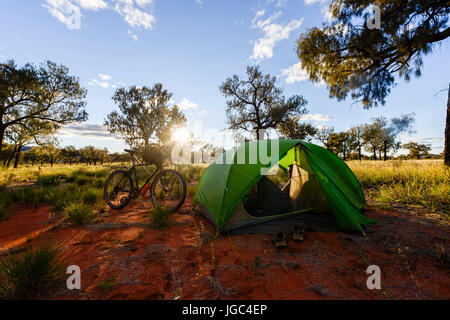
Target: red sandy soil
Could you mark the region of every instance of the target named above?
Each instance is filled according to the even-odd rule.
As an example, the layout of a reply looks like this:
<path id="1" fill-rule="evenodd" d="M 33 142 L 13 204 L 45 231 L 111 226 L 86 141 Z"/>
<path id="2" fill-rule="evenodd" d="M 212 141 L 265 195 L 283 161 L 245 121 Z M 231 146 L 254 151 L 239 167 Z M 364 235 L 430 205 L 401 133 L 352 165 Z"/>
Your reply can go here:
<path id="1" fill-rule="evenodd" d="M 100 216 L 94 223 L 84 226 L 73 226 L 64 221 L 61 216 L 53 213 L 50 207 L 31 208 L 17 205 L 8 221 L 0 222 L 0 255 L 17 254 L 26 247 L 53 240 L 62 248 L 67 260 L 67 265 L 78 265 L 82 272 L 82 290 L 67 290 L 65 283 L 41 298 L 48 299 L 272 299 L 450 299 L 450 265 L 439 262 L 435 245 L 442 244 L 449 251 L 450 228 L 413 211 L 389 211 L 370 208 L 365 211 L 368 216 L 377 220 L 372 233 L 367 233 L 368 241 L 359 233 L 334 232 L 330 233 L 308 232 L 304 243 L 298 243 L 288 240 L 288 249 L 278 251 L 272 244 L 270 235 L 253 234 L 236 236 L 216 235 L 214 227 L 203 217 L 192 213 L 190 200 L 186 202 L 179 213 L 172 215 L 173 225 L 165 230 L 152 229 L 147 225 L 146 210 L 130 208 L 121 211 L 110 210 Z M 369 290 L 366 286 L 366 268 L 373 263 L 381 268 L 383 290 Z M 115 284 L 108 293 L 100 287 L 103 282 L 113 278 Z"/>

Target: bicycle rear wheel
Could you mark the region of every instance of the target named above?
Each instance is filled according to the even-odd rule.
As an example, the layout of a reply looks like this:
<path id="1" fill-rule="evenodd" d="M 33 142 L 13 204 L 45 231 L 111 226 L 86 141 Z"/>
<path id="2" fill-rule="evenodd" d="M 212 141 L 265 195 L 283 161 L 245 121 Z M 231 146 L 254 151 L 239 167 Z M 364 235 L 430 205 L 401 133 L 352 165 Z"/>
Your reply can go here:
<path id="1" fill-rule="evenodd" d="M 154 207 L 162 207 L 166 209 L 170 212 L 175 212 L 181 207 L 185 200 L 186 196 L 186 184 L 184 179 L 180 173 L 174 170 L 168 169 L 170 170 L 165 170 L 158 174 L 154 180 L 151 186 L 151 196 Z"/>
<path id="2" fill-rule="evenodd" d="M 111 208 L 116 209 L 122 209 L 131 202 L 133 185 L 131 177 L 129 173 L 123 170 L 119 170 L 113 172 L 107 179 L 105 183 L 104 190 L 104 197 L 106 202 Z"/>

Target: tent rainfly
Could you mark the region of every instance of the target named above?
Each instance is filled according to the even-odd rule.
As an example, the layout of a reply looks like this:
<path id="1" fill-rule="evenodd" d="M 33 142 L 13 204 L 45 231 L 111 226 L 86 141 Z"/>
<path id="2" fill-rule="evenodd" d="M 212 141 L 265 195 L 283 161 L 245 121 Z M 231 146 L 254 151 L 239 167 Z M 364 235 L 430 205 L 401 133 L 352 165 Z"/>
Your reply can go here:
<path id="1" fill-rule="evenodd" d="M 195 197 L 202 213 L 222 232 L 245 233 L 269 233 L 290 228 L 293 224 L 299 224 L 309 229 L 319 231 L 346 230 L 361 231 L 363 226 L 374 224 L 375 221 L 364 216 L 360 211 L 366 204 L 360 184 L 349 167 L 333 153 L 319 146 L 299 140 L 276 139 L 246 142 L 218 157 L 207 169 L 201 179 Z M 265 173 L 277 167 L 289 174 L 290 181 L 283 192 Z"/>

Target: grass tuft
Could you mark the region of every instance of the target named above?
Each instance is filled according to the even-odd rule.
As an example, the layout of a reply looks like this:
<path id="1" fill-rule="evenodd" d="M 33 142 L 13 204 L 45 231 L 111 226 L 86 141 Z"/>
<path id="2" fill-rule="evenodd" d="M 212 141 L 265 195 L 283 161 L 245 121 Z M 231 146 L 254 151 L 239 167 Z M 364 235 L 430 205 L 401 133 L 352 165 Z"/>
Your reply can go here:
<path id="1" fill-rule="evenodd" d="M 74 224 L 79 225 L 86 224 L 90 222 L 94 219 L 95 215 L 92 210 L 91 206 L 82 202 L 76 201 L 78 202 L 71 202 L 67 203 L 63 210 L 64 214 L 68 220 Z"/>
<path id="2" fill-rule="evenodd" d="M 114 274 L 111 278 L 103 281 L 99 284 L 99 288 L 103 290 L 106 293 L 108 293 L 112 291 L 116 283 L 116 277 Z"/>
<path id="3" fill-rule="evenodd" d="M 171 226 L 170 215 L 171 215 L 170 211 L 163 207 L 156 207 L 151 211 L 149 212 L 148 217 L 149 222 L 151 227 L 158 229 L 162 229 Z"/>
<path id="4" fill-rule="evenodd" d="M 91 183 L 91 178 L 85 175 L 81 175 L 76 177 L 74 182 L 79 186 L 83 186 L 89 183 L 90 181 Z"/>
<path id="5" fill-rule="evenodd" d="M 7 298 L 28 299 L 38 296 L 57 284 L 64 274 L 64 269 L 60 251 L 54 244 L 44 244 L 38 247 L 29 249 L 21 255 L 15 256 L 11 256 L 0 263 L 0 296 Z"/>

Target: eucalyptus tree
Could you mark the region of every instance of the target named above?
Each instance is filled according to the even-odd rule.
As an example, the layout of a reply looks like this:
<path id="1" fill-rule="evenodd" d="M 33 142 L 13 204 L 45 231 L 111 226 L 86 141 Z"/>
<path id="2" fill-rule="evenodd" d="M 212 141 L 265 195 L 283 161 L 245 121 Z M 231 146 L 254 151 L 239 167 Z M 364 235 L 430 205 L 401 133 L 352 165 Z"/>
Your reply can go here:
<path id="1" fill-rule="evenodd" d="M 75 122 L 81 122 L 87 120 L 86 104 L 85 99 L 87 91 L 81 87 L 78 78 L 69 74 L 69 69 L 64 66 L 48 61 L 38 66 L 29 63 L 19 68 L 12 60 L 0 64 L 0 153 L 7 130 L 18 129 L 28 125 L 31 120 L 43 124 L 50 123 L 56 127 Z"/>
<path id="2" fill-rule="evenodd" d="M 248 66 L 246 72 L 246 78 L 242 79 L 236 74 L 226 79 L 219 87 L 222 94 L 227 98 L 226 105 L 226 112 L 229 129 L 251 132 L 256 131 L 256 140 L 262 140 L 261 131 L 271 129 L 278 130 L 281 126 L 283 130 L 287 129 L 285 125 L 295 117 L 299 118 L 300 116 L 308 113 L 306 107 L 307 102 L 301 95 L 295 95 L 288 98 L 284 97 L 282 89 L 276 85 L 277 78 L 268 74 L 263 74 L 260 67 L 256 66 Z"/>
<path id="3" fill-rule="evenodd" d="M 398 79 L 410 80 L 412 76 L 420 77 L 423 64 L 423 58 L 450 36 L 450 28 L 449 24 L 450 8 L 448 0 L 333 0 L 328 8 L 332 19 L 321 27 L 311 28 L 297 40 L 297 54 L 310 79 L 316 82 L 326 82 L 330 96 L 342 101 L 350 95 L 353 100 L 361 102 L 366 109 L 385 103 L 385 99 L 396 84 Z M 449 88 L 445 135 L 445 163 L 450 167 L 450 85 Z M 376 16 L 370 14 L 375 8 Z M 376 19 L 379 23 L 370 23 Z"/>

